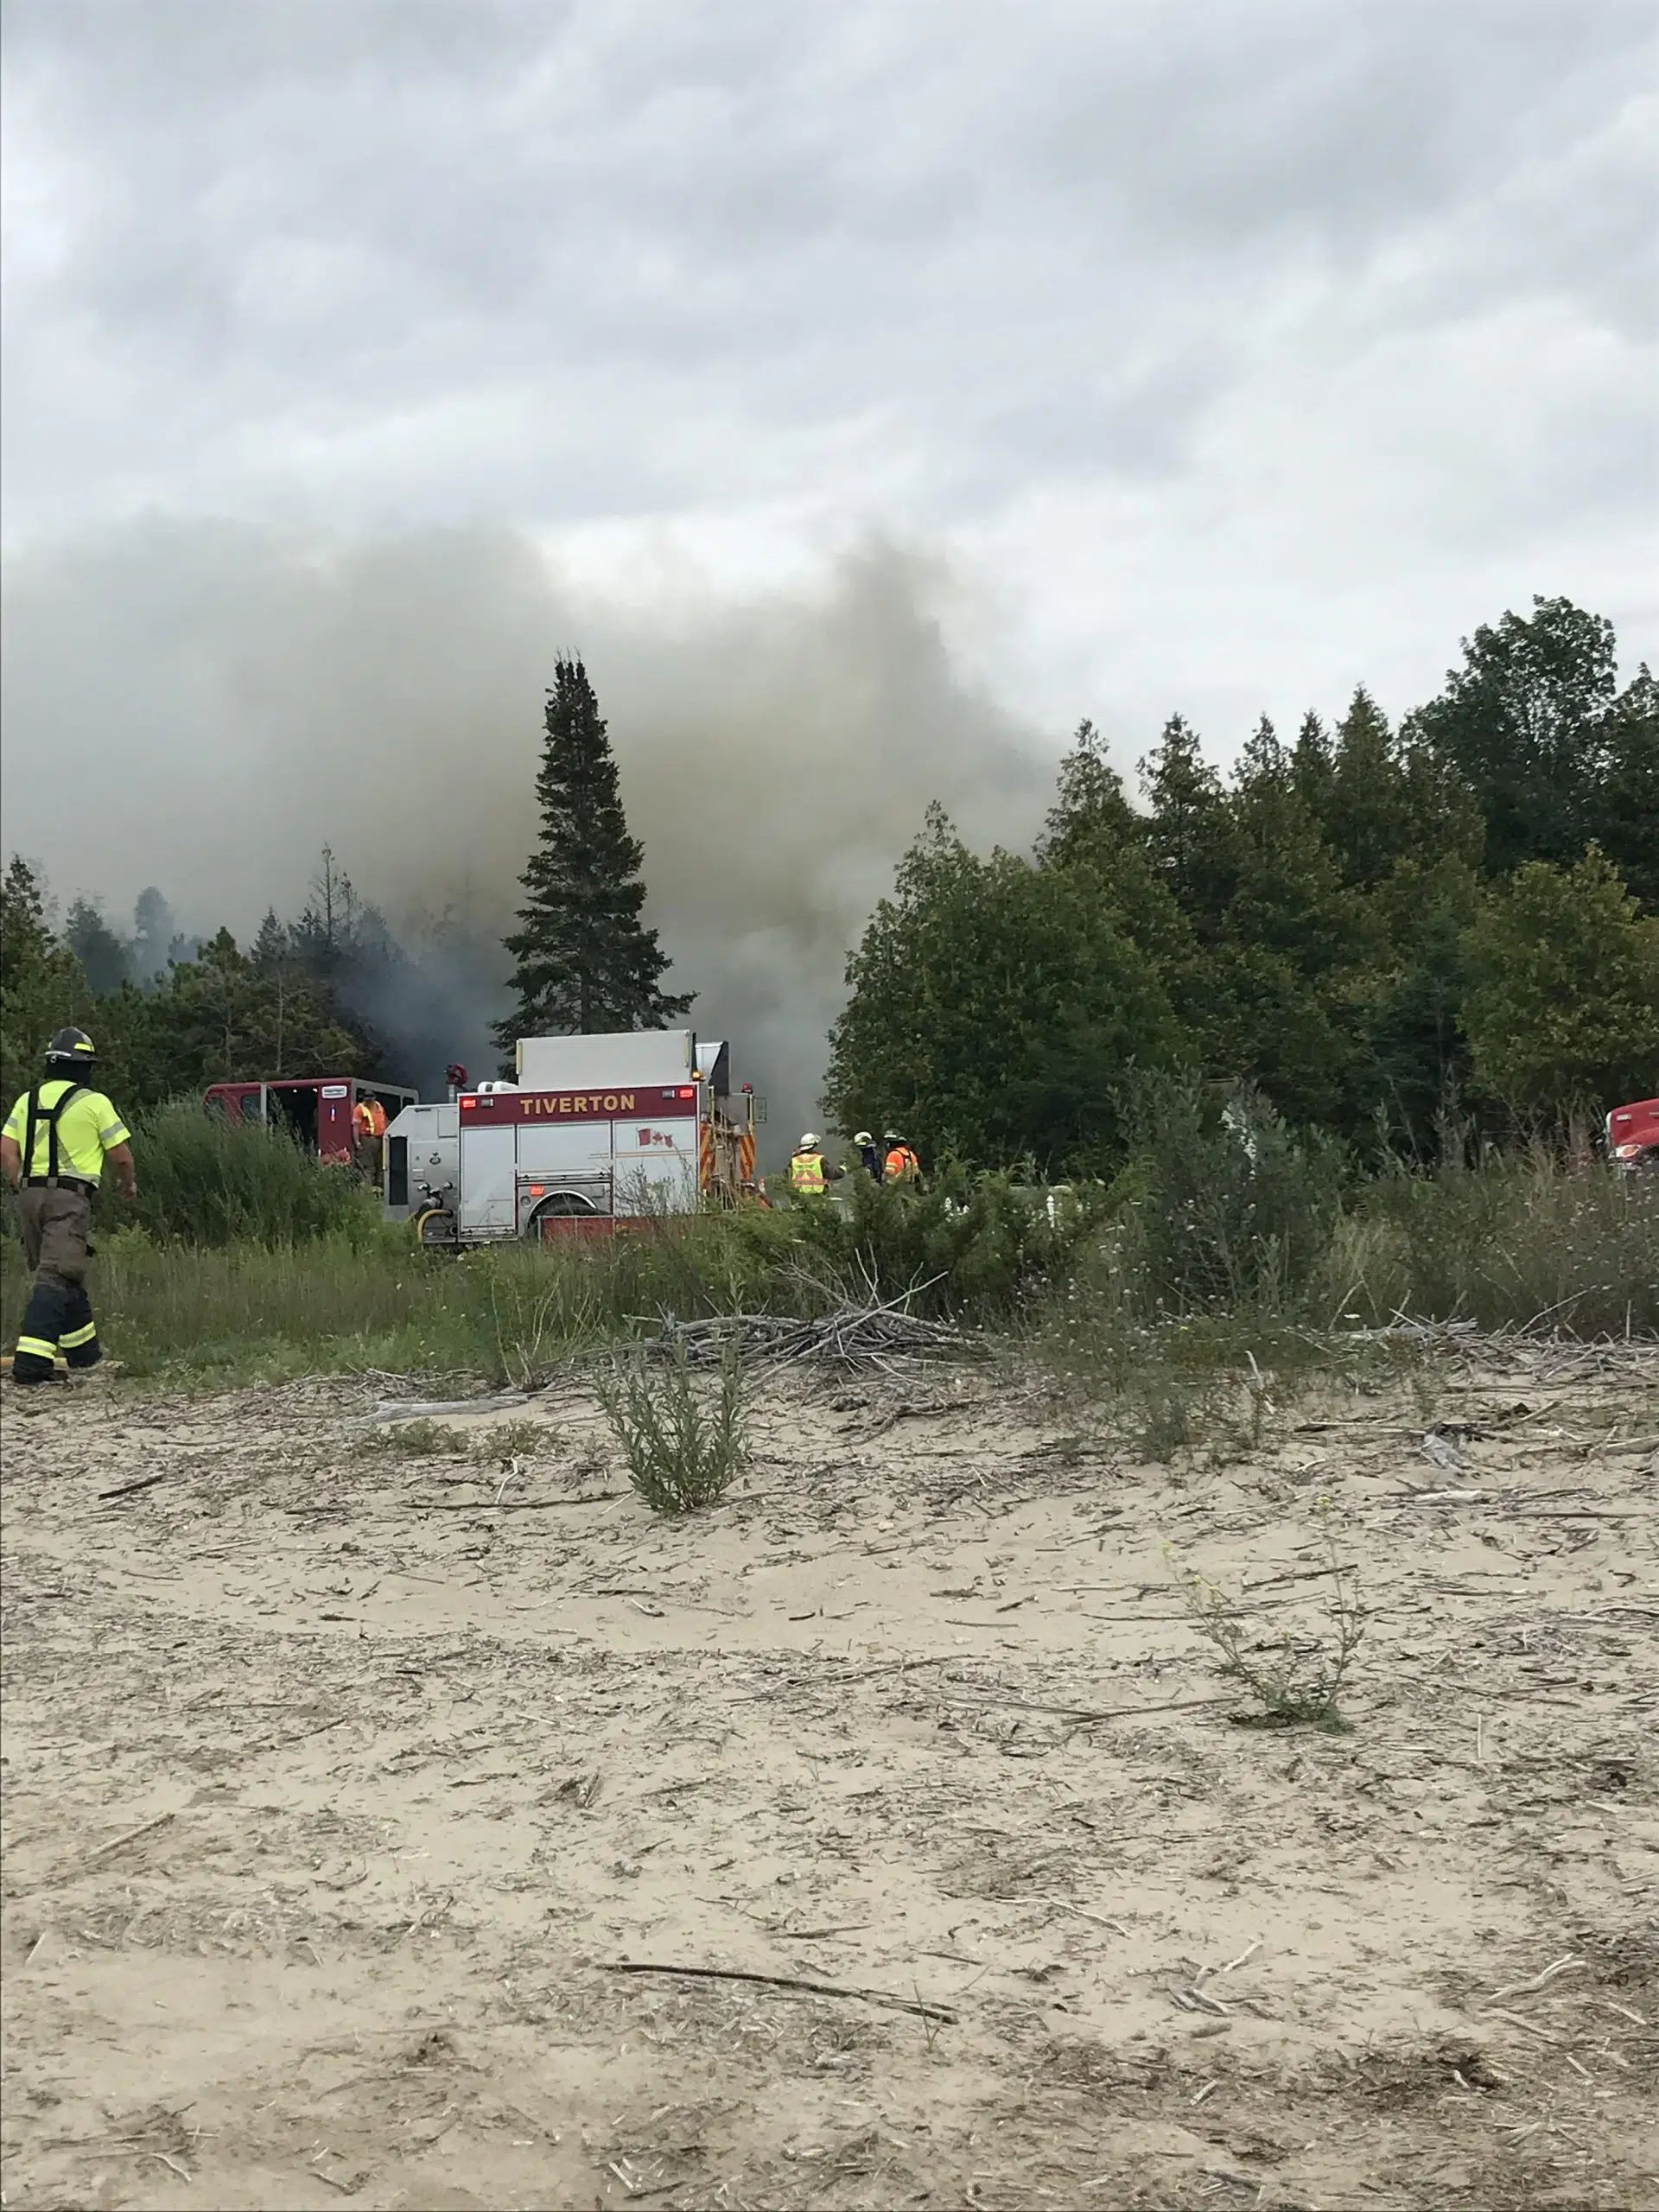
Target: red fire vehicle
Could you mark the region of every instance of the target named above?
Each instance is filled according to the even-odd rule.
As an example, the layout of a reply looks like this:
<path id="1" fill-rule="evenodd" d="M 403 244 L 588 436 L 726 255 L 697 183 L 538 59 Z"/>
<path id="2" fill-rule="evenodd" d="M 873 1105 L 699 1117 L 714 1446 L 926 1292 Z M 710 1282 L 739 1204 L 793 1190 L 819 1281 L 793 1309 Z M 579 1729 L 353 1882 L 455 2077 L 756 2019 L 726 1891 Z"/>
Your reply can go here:
<path id="1" fill-rule="evenodd" d="M 523 1039 L 517 1052 L 518 1082 L 488 1083 L 462 1092 L 453 1108 L 416 1107 L 388 1130 L 387 1216 L 411 1217 L 423 1243 L 462 1247 L 524 1236 L 539 1242 L 582 1236 L 608 1236 L 625 1224 L 756 1196 L 754 1127 L 765 1109 L 747 1086 L 732 1089 L 727 1045 L 683 1030 Z"/>
<path id="2" fill-rule="evenodd" d="M 1618 1168 L 1629 1173 L 1642 1169 L 1659 1172 L 1659 1096 L 1615 1108 L 1608 1116 L 1605 1127 L 1608 1157 Z"/>
<path id="3" fill-rule="evenodd" d="M 353 1157 L 353 1110 L 359 1099 L 378 1102 L 389 1122 L 417 1098 L 414 1090 L 355 1078 L 318 1076 L 262 1082 L 243 1081 L 216 1084 L 206 1093 L 206 1103 L 231 1119 L 286 1128 L 304 1147 L 314 1150 L 323 1161 L 349 1164 Z"/>

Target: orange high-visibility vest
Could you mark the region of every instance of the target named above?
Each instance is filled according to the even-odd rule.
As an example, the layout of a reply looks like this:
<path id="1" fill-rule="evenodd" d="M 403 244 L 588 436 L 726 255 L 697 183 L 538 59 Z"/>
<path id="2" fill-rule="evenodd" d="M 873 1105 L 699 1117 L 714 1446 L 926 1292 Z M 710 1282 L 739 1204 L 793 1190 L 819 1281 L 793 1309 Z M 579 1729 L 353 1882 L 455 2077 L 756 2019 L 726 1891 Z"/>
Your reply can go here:
<path id="1" fill-rule="evenodd" d="M 797 1193 L 823 1194 L 827 1187 L 823 1159 L 820 1152 L 798 1152 L 791 1156 L 790 1166 L 791 1189 Z"/>
<path id="2" fill-rule="evenodd" d="M 906 1146 L 895 1146 L 887 1154 L 884 1166 L 884 1180 L 888 1183 L 908 1182 L 917 1179 L 919 1175 L 919 1163 L 914 1153 Z"/>

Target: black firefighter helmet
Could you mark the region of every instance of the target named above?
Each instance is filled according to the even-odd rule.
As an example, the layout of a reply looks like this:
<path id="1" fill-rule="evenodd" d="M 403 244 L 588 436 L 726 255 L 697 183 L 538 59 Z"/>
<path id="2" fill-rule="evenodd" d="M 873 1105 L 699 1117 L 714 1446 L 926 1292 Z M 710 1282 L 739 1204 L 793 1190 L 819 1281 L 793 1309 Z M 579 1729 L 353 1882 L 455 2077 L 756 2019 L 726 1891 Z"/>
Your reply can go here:
<path id="1" fill-rule="evenodd" d="M 68 1026 L 54 1033 L 46 1049 L 44 1057 L 48 1073 L 54 1076 L 67 1075 L 79 1076 L 92 1071 L 96 1064 L 96 1049 L 91 1039 L 83 1030 Z"/>

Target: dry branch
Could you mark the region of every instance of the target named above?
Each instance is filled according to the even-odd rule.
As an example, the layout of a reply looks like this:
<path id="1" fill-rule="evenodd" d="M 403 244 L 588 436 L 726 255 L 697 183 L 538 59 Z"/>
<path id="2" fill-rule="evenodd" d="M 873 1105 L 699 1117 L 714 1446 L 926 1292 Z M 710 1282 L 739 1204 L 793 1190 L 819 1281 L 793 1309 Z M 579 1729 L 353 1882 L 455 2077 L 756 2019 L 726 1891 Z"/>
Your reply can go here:
<path id="1" fill-rule="evenodd" d="M 952 1324 L 928 1319 L 903 1309 L 915 1289 L 895 1301 L 845 1302 L 827 1313 L 807 1319 L 777 1313 L 734 1313 L 683 1322 L 666 1314 L 658 1318 L 658 1333 L 646 1346 L 650 1352 L 683 1357 L 690 1365 L 717 1364 L 729 1345 L 735 1344 L 746 1362 L 779 1367 L 808 1361 L 830 1363 L 849 1370 L 877 1366 L 892 1358 L 965 1358 L 977 1350 L 976 1339 Z"/>
<path id="2" fill-rule="evenodd" d="M 607 1962 L 606 1970 L 620 1974 L 663 1975 L 759 1985 L 796 1992 L 854 1999 L 897 2010 L 945 2024 L 955 2024 L 956 2014 L 948 2009 L 878 1991 L 751 1971 L 691 1965 L 680 1965 L 622 1961 Z"/>

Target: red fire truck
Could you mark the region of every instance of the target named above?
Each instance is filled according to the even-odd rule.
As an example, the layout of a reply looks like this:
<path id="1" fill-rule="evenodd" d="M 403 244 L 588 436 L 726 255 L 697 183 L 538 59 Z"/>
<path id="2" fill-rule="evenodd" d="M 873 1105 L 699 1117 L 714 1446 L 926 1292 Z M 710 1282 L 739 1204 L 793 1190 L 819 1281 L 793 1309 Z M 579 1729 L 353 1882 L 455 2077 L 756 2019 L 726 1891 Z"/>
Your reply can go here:
<path id="1" fill-rule="evenodd" d="M 1607 1116 L 1605 1128 L 1608 1157 L 1622 1172 L 1659 1171 L 1659 1098 L 1652 1098 L 1615 1108 Z"/>
<path id="2" fill-rule="evenodd" d="M 323 1161 L 349 1164 L 353 1157 L 353 1110 L 359 1099 L 378 1101 L 389 1122 L 417 1098 L 414 1090 L 351 1077 L 319 1076 L 261 1082 L 226 1082 L 212 1086 L 206 1094 L 207 1105 L 234 1120 L 286 1128 L 304 1147 L 314 1150 Z"/>
<path id="3" fill-rule="evenodd" d="M 456 1100 L 453 1135 L 433 1117 L 444 1109 L 412 1106 L 388 1128 L 386 1212 L 413 1219 L 423 1243 L 464 1247 L 509 1239 L 613 1234 L 618 1226 L 666 1214 L 696 1211 L 709 1198 L 732 1205 L 757 1192 L 754 1128 L 765 1109 L 747 1085 L 732 1089 L 728 1046 L 686 1030 L 523 1039 L 517 1048 L 518 1082 L 482 1084 Z M 416 1189 L 416 1165 L 429 1159 L 437 1172 Z"/>

